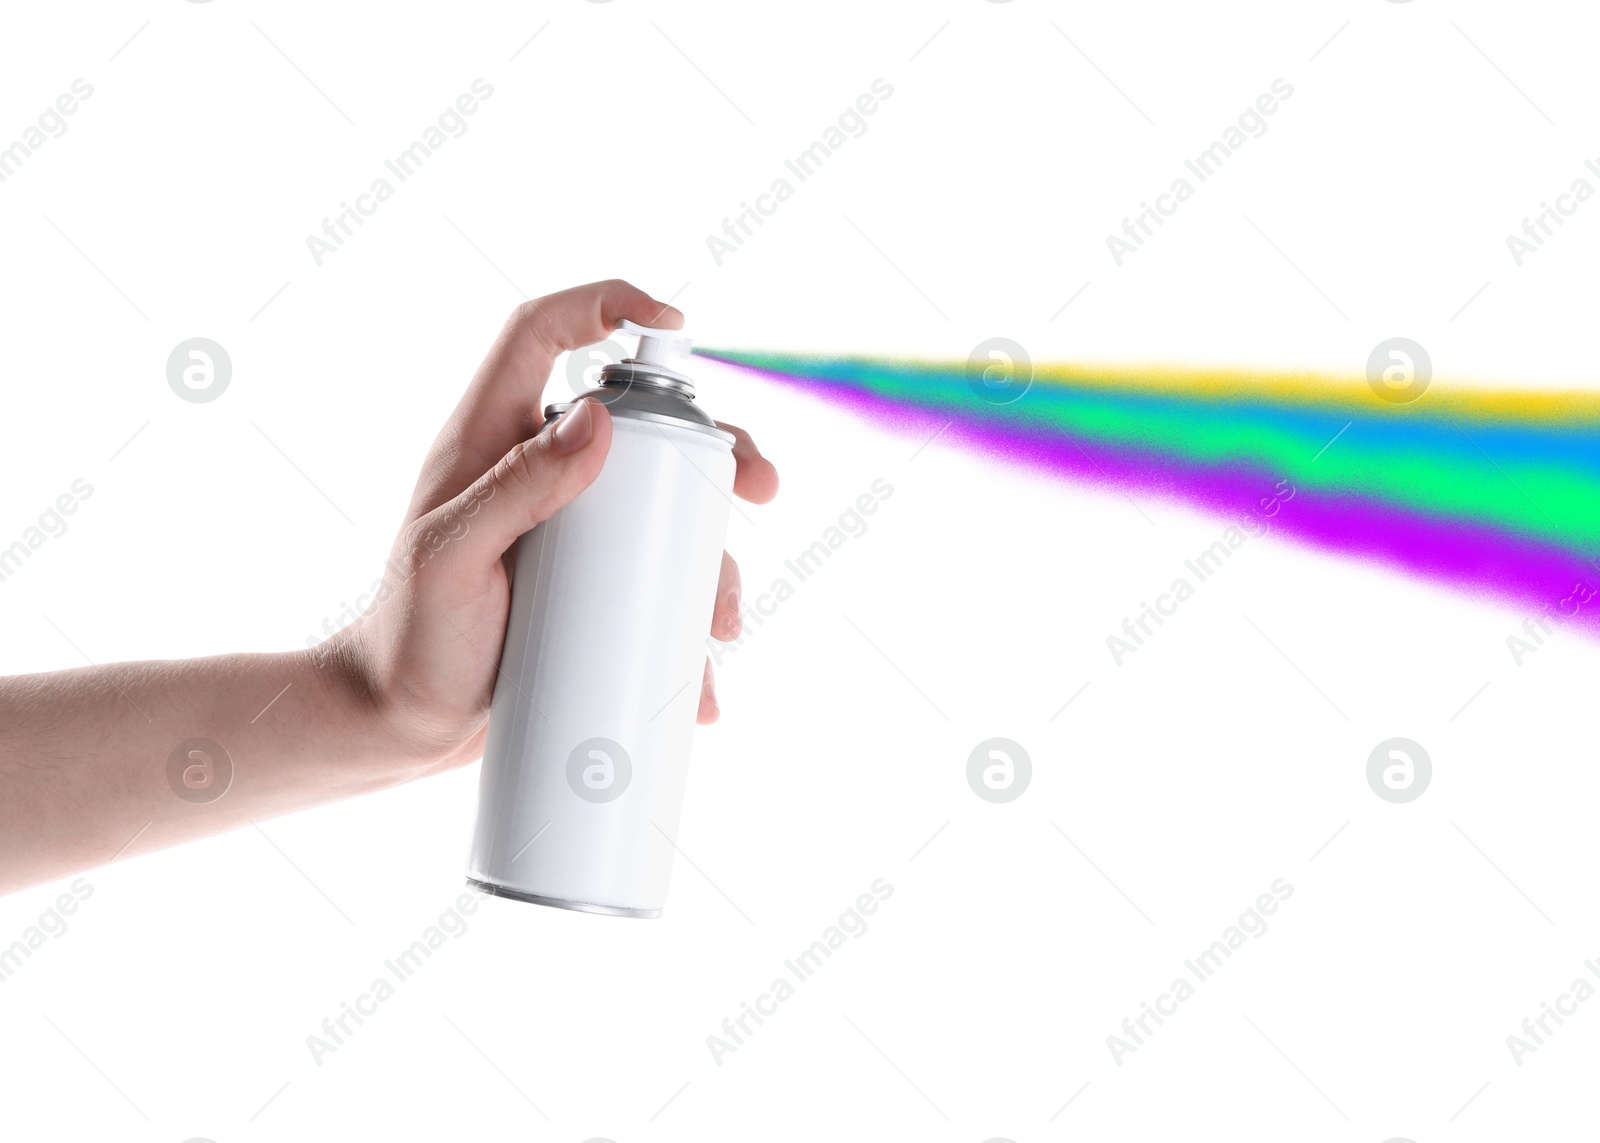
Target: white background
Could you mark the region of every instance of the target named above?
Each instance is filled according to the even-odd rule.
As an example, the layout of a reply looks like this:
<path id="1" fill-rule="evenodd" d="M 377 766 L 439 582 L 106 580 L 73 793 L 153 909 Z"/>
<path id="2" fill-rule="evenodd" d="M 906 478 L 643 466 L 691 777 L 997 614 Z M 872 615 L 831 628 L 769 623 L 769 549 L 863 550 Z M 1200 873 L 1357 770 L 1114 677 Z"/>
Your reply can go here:
<path id="1" fill-rule="evenodd" d="M 493 901 L 320 1067 L 305 1043 L 460 894 L 478 768 L 89 873 L 93 896 L 0 990 L 5 1135 L 35 1139 L 529 1138 L 538 1140 L 1231 1138 L 1328 1140 L 1564 1138 L 1591 1122 L 1600 1003 L 1588 1003 L 1518 1067 L 1505 1040 L 1598 956 L 1592 641 L 1561 631 L 1519 667 L 1505 646 L 1524 614 L 1272 539 L 1253 541 L 1120 668 L 1104 642 L 1228 522 L 1004 467 L 702 362 L 702 401 L 756 434 L 785 477 L 778 501 L 734 516 L 730 541 L 754 598 L 881 476 L 895 489 L 859 534 L 723 662 L 721 724 L 699 733 L 669 915 L 642 924 Z M 16 138 L 79 76 L 95 93 L 0 191 L 5 356 L 0 541 L 13 541 L 78 477 L 95 487 L 70 524 L 0 588 L 0 672 L 49 671 L 95 662 L 299 647 L 376 578 L 425 450 L 509 309 L 524 297 L 615 275 L 676 301 L 705 345 L 963 357 L 981 339 L 1012 337 L 1037 360 L 1247 364 L 1359 374 L 1378 340 L 1406 335 L 1428 347 L 1440 382 L 1589 385 L 1598 205 L 1588 205 L 1519 269 L 1504 241 L 1600 154 L 1587 6 L 1356 2 L 1121 5 L 986 3 L 295 5 L 157 3 L 11 6 L 4 15 L 0 142 Z M 1295 93 L 1235 158 L 1119 269 L 1104 241 L 1281 76 Z M 468 125 L 319 268 L 304 243 L 480 76 L 495 88 Z M 869 925 L 720 1066 L 705 1043 L 879 877 L 894 889 Z M 1294 889 L 1269 925 L 1120 1066 L 1105 1043 L 1279 877 Z M 742 248 L 716 265 L 705 242 L 881 76 L 894 95 Z M 1436 773 L 1421 799 L 1391 806 L 1366 786 L 1367 754 L 1393 735 L 1424 743 Z M 166 386 L 167 353 L 195 335 L 224 345 L 235 375 L 220 400 L 187 404 Z M 994 806 L 967 787 L 967 754 L 993 735 L 1024 745 L 1035 774 L 1022 798 Z M 0 944 L 17 938 L 62 890 L 50 885 L 0 901 Z"/>

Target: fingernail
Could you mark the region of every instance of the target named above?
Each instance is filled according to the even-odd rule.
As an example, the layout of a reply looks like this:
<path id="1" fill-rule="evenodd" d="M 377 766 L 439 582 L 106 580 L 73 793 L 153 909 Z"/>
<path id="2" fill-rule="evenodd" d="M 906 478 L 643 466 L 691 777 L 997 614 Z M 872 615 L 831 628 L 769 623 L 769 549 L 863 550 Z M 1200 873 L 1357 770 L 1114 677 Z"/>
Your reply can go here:
<path id="1" fill-rule="evenodd" d="M 740 597 L 737 588 L 728 592 L 725 599 L 725 605 L 727 613 L 725 620 L 725 629 L 730 633 L 738 629 L 740 617 Z"/>
<path id="2" fill-rule="evenodd" d="M 553 431 L 555 451 L 560 454 L 570 454 L 579 450 L 589 443 L 593 436 L 593 421 L 589 400 L 580 400 L 558 419 Z"/>

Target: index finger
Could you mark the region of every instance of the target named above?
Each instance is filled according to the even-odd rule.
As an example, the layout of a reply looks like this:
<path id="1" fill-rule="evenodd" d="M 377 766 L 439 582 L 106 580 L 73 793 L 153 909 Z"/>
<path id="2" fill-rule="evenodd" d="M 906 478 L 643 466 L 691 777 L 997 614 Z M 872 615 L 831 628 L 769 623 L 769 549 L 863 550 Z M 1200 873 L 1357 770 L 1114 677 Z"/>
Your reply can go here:
<path id="1" fill-rule="evenodd" d="M 682 312 L 624 281 L 613 279 L 572 288 L 521 304 L 510 316 L 432 449 L 412 502 L 413 517 L 453 498 L 496 463 L 517 444 L 534 436 L 542 422 L 542 393 L 557 355 L 605 339 L 624 318 L 643 325 L 677 329 L 683 325 Z"/>

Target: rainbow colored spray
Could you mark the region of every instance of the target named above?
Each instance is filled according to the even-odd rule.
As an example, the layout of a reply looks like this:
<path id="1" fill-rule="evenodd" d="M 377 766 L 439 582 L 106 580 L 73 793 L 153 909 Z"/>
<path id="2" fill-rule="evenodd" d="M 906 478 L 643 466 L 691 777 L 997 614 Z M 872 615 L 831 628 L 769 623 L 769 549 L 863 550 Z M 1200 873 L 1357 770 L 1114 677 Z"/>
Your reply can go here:
<path id="1" fill-rule="evenodd" d="M 1479 389 L 1413 382 L 1409 390 L 1315 374 L 1277 375 L 1223 371 L 1018 365 L 1005 357 L 955 363 L 711 350 L 699 350 L 706 357 L 749 369 L 906 432 L 939 438 L 1074 479 L 1179 500 L 1236 521 L 1257 516 L 1287 487 L 1294 499 L 1272 506 L 1274 534 L 1513 604 L 1529 617 L 1577 626 L 1600 636 L 1600 394 Z"/>

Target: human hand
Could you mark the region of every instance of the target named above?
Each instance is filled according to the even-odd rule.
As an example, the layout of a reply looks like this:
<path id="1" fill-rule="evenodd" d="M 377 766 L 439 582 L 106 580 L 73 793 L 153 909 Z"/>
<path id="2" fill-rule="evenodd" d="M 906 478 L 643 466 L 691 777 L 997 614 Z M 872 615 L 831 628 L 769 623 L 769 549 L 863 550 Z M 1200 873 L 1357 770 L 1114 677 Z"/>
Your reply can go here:
<path id="1" fill-rule="evenodd" d="M 603 340 L 623 318 L 648 326 L 681 328 L 682 313 L 620 280 L 578 286 L 522 305 L 515 310 L 428 454 L 373 608 L 324 647 L 352 676 L 407 762 L 431 773 L 481 757 L 510 604 L 509 551 L 520 536 L 567 504 L 596 478 L 608 453 L 612 431 L 609 411 L 595 400 L 581 401 L 548 432 L 535 435 L 543 421 L 542 391 L 558 354 Z M 744 430 L 723 424 L 736 438 L 735 494 L 754 503 L 767 503 L 777 492 L 778 475 Z M 741 630 L 738 565 L 724 552 L 710 632 L 719 639 L 735 639 Z M 710 660 L 706 662 L 697 721 L 708 724 L 718 717 Z"/>

